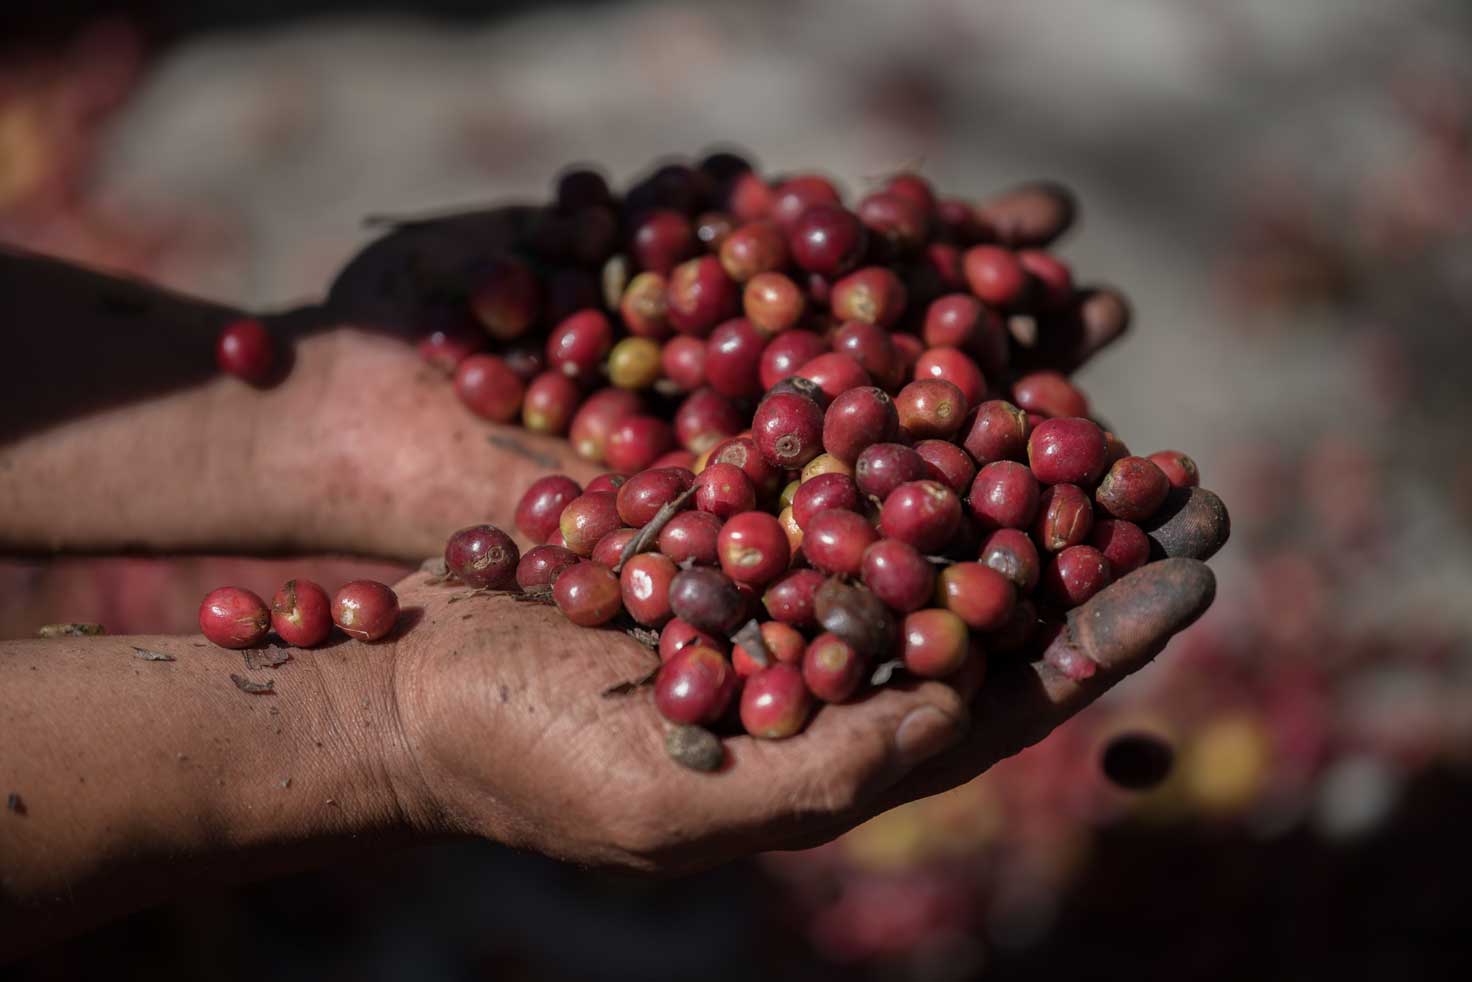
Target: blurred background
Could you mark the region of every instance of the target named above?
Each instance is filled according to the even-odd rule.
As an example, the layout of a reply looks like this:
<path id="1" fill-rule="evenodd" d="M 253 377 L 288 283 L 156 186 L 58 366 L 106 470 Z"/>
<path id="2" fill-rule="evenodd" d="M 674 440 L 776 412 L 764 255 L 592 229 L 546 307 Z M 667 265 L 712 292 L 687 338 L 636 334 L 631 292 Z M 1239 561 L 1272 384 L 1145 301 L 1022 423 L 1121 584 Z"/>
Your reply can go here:
<path id="1" fill-rule="evenodd" d="M 830 845 L 663 884 L 595 877 L 487 846 L 428 848 L 145 912 L 0 975 L 43 980 L 114 972 L 158 978 L 561 979 L 1004 979 L 1068 973 L 1071 978 L 1468 978 L 1472 874 L 1472 427 L 1472 8 L 1455 0 L 1218 2 L 1019 0 L 477 3 L 472 0 L 153 0 L 131 4 L 75 1 L 0 11 L 0 241 L 137 274 L 190 293 L 266 309 L 313 298 L 370 234 L 363 217 L 546 196 L 556 170 L 592 160 L 624 184 L 661 157 L 735 143 L 768 170 L 824 169 L 856 192 L 896 168 L 917 167 L 946 192 L 976 196 L 1029 177 L 1059 178 L 1080 193 L 1085 219 L 1061 248 L 1082 280 L 1119 284 L 1135 302 L 1135 332 L 1081 375 L 1094 401 L 1137 450 L 1185 449 L 1233 510 L 1217 606 L 1157 663 L 1049 739 L 958 791 L 892 812 Z M 269 595 L 280 575 L 273 562 L 197 557 L 0 563 L 0 637 L 26 637 L 51 620 L 101 621 L 112 631 L 192 631 L 200 583 L 237 582 Z M 1172 777 L 1148 794 L 1122 792 L 1099 775 L 1099 752 L 1111 734 L 1144 727 L 1166 735 L 1177 750 Z M 391 566 L 328 558 L 291 566 L 323 582 L 394 574 Z"/>

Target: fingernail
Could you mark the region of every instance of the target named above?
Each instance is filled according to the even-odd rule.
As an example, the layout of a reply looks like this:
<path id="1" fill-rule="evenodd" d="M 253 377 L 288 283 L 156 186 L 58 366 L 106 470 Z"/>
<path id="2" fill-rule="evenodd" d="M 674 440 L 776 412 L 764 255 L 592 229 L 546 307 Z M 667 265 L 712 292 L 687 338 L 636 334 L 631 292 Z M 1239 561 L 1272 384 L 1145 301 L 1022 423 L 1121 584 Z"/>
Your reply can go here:
<path id="1" fill-rule="evenodd" d="M 911 710 L 902 721 L 896 731 L 895 744 L 900 763 L 907 770 L 949 748 L 959 741 L 962 735 L 962 726 L 957 719 L 934 706 L 927 704 Z"/>

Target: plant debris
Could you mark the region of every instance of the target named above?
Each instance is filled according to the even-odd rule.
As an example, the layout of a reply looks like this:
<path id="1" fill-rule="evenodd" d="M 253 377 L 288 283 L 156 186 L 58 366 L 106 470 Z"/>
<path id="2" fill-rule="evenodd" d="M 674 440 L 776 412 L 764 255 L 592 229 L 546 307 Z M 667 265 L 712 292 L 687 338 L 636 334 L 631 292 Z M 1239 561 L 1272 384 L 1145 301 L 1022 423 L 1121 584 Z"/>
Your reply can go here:
<path id="1" fill-rule="evenodd" d="M 636 679 L 626 680 L 606 688 L 601 694 L 603 698 L 608 698 L 630 694 L 652 683 L 659 671 L 659 666 L 657 665 L 644 675 Z"/>
<path id="2" fill-rule="evenodd" d="M 95 623 L 74 622 L 43 625 L 37 632 L 37 636 L 41 638 L 96 636 L 106 635 L 106 631 L 103 625 Z"/>
<path id="3" fill-rule="evenodd" d="M 661 506 L 650 521 L 639 530 L 638 534 L 625 545 L 613 570 L 614 573 L 619 573 L 626 562 L 634 556 L 651 548 L 665 527 L 695 493 L 697 487 L 693 485 Z"/>
<path id="4" fill-rule="evenodd" d="M 516 601 L 528 603 L 535 603 L 541 605 L 555 605 L 551 586 L 539 586 L 522 591 L 511 592 L 510 596 Z"/>
<path id="5" fill-rule="evenodd" d="M 245 649 L 242 653 L 247 670 L 254 671 L 277 667 L 291 660 L 291 655 L 286 650 L 272 647 L 264 649 Z"/>
<path id="6" fill-rule="evenodd" d="M 134 646 L 133 645 L 134 656 L 146 661 L 161 662 L 170 662 L 177 661 L 175 657 L 166 653 Z"/>
<path id="7" fill-rule="evenodd" d="M 870 679 L 872 685 L 881 686 L 889 683 L 897 671 L 903 670 L 904 662 L 900 659 L 892 659 L 878 664 L 875 668 Z"/>
<path id="8" fill-rule="evenodd" d="M 230 678 L 237 688 L 246 693 L 255 695 L 264 694 L 274 694 L 274 680 L 269 679 L 264 682 L 256 682 L 231 672 Z"/>
<path id="9" fill-rule="evenodd" d="M 640 626 L 635 625 L 625 629 L 626 634 L 647 648 L 656 650 L 659 642 L 659 632 Z"/>
<path id="10" fill-rule="evenodd" d="M 724 763 L 725 751 L 720 740 L 710 731 L 698 726 L 688 725 L 671 726 L 666 732 L 665 745 L 668 756 L 677 763 L 692 770 L 707 773 L 717 770 Z"/>
<path id="11" fill-rule="evenodd" d="M 442 556 L 434 556 L 424 559 L 419 568 L 421 572 L 428 574 L 427 585 L 437 585 L 445 582 L 451 578 L 446 562 Z"/>
<path id="12" fill-rule="evenodd" d="M 761 632 L 759 623 L 754 619 L 750 619 L 731 639 L 735 644 L 740 645 L 752 660 L 760 667 L 765 668 L 772 664 L 774 658 Z"/>
<path id="13" fill-rule="evenodd" d="M 554 470 L 561 466 L 561 461 L 555 456 L 537 451 L 528 446 L 517 438 L 502 434 L 492 433 L 487 436 L 487 441 L 492 445 L 516 454 L 532 462 L 545 469 Z"/>

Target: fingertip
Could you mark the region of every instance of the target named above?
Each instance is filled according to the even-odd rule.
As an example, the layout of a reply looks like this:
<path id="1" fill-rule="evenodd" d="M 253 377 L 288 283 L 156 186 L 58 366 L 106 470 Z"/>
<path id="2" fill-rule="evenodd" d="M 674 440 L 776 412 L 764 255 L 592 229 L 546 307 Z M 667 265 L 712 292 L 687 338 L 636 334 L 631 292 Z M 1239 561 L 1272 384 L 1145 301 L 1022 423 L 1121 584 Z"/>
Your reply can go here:
<path id="1" fill-rule="evenodd" d="M 1163 506 L 1144 528 L 1152 543 L 1152 550 L 1165 557 L 1182 557 L 1197 560 L 1206 560 L 1216 554 L 1228 540 L 1231 530 L 1229 513 L 1219 496 L 1209 490 L 1197 487 L 1172 489 Z"/>
<path id="2" fill-rule="evenodd" d="M 1172 636 L 1189 626 L 1205 612 L 1215 597 L 1216 579 L 1207 564 L 1190 558 L 1171 558 L 1147 565 L 1126 576 L 1068 615 L 1067 628 L 1050 647 L 1051 662 L 1057 664 L 1059 648 L 1071 648 L 1107 673 L 1122 675 L 1135 671 L 1156 654 Z"/>
<path id="3" fill-rule="evenodd" d="M 991 226 L 1002 243 L 1013 248 L 1043 247 L 1052 243 L 1071 227 L 1077 216 L 1077 200 L 1072 191 L 1056 181 L 1043 180 L 1023 184 L 983 201 L 976 208 L 977 215 Z"/>

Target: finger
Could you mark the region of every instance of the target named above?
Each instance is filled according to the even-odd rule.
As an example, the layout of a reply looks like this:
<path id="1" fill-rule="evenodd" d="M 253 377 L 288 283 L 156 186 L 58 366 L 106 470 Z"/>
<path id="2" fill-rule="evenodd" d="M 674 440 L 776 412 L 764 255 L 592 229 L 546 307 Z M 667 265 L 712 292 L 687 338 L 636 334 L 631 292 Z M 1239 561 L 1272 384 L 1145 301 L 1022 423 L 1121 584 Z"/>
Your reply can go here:
<path id="1" fill-rule="evenodd" d="M 989 225 L 1000 243 L 1013 248 L 1035 248 L 1047 246 L 1063 235 L 1074 223 L 1077 213 L 1076 199 L 1072 192 L 1061 184 L 1049 181 L 1037 181 L 1023 184 L 982 201 L 975 209 L 978 218 Z"/>
<path id="2" fill-rule="evenodd" d="M 1019 365 L 1032 369 L 1052 369 L 1070 374 L 1126 333 L 1131 323 L 1132 313 L 1129 303 L 1121 292 L 1106 286 L 1081 288 L 1074 305 L 1062 313 L 1041 319 L 1038 325 L 1036 342 L 1032 347 L 1020 349 Z"/>
<path id="3" fill-rule="evenodd" d="M 1214 555 L 1230 537 L 1230 517 L 1223 502 L 1215 493 L 1203 488 L 1178 488 L 1171 491 L 1162 507 L 1144 528 L 1152 544 L 1152 553 L 1157 557 L 1182 557 L 1204 561 Z"/>

